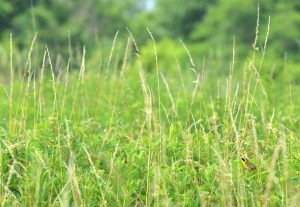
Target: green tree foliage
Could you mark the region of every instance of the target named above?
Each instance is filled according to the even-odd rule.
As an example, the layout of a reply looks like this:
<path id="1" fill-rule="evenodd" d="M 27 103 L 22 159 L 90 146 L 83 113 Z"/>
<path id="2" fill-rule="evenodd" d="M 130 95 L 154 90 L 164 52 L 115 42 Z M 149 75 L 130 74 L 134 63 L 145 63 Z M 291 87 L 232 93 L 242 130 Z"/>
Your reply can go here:
<path id="1" fill-rule="evenodd" d="M 26 52 L 35 34 L 38 34 L 37 42 L 40 50 L 44 50 L 46 44 L 55 54 L 59 53 L 66 56 L 66 60 L 69 55 L 69 43 L 71 42 L 72 48 L 81 51 L 84 44 L 90 51 L 96 48 L 106 48 L 110 49 L 114 34 L 119 31 L 118 39 L 125 43 L 128 36 L 127 27 L 134 36 L 140 46 L 148 47 L 149 34 L 145 28 L 149 28 L 158 44 L 160 40 L 177 41 L 176 43 L 166 48 L 171 48 L 178 43 L 179 38 L 184 40 L 187 45 L 191 44 L 191 53 L 198 55 L 221 51 L 220 56 L 230 56 L 234 38 L 237 46 L 237 55 L 246 56 L 253 43 L 256 33 L 257 8 L 258 2 L 254 0 L 190 0 L 186 1 L 178 0 L 155 0 L 155 6 L 152 10 L 148 10 L 146 5 L 149 0 L 74 0 L 70 1 L 62 0 L 6 0 L 0 2 L 0 51 L 8 51 L 8 45 L 9 33 L 13 33 L 15 49 Z M 296 60 L 299 52 L 300 32 L 300 3 L 296 0 L 285 1 L 275 0 L 265 0 L 259 2 L 260 11 L 259 34 L 257 48 L 261 49 L 265 40 L 269 15 L 271 16 L 271 22 L 268 45 L 269 53 L 282 57 L 287 54 L 291 58 Z M 91 56 L 88 52 L 87 58 Z"/>
<path id="2" fill-rule="evenodd" d="M 271 49 L 277 54 L 282 55 L 287 52 L 296 59 L 296 55 L 299 57 L 300 46 L 299 42 L 300 38 L 300 5 L 299 0 L 295 2 L 291 1 L 289 2 L 281 2 L 275 5 L 275 14 L 272 18 L 270 38 Z"/>
<path id="3" fill-rule="evenodd" d="M 110 37 L 118 30 L 126 31 L 125 29 L 135 17 L 139 11 L 143 9 L 143 1 L 131 0 L 124 1 L 120 0 L 113 1 L 107 0 L 89 0 L 85 1 L 77 0 L 70 1 L 58 0 L 43 0 L 39 1 L 29 0 L 14 0 L 12 1 L 0 1 L 0 8 L 1 15 L 0 24 L 0 32 L 1 38 L 7 38 L 7 33 L 12 32 L 14 36 L 18 39 L 18 43 L 22 46 L 37 33 L 41 41 L 50 45 L 58 45 L 67 42 L 68 38 L 68 33 L 70 33 L 74 42 L 89 44 L 89 41 L 94 40 L 97 35 L 103 38 Z"/>
<path id="4" fill-rule="evenodd" d="M 152 28 L 155 32 L 157 36 L 162 38 L 166 36 L 171 37 L 186 37 L 194 30 L 195 24 L 202 21 L 209 7 L 214 4 L 217 0 L 201 0 L 203 1 L 193 0 L 186 1 L 178 0 L 156 0 L 156 8 L 153 13 L 152 26 Z"/>
<path id="5" fill-rule="evenodd" d="M 190 36 L 190 39 L 193 41 L 203 43 L 206 47 L 227 48 L 233 45 L 233 37 L 238 45 L 251 46 L 252 42 L 254 41 L 255 35 L 256 20 L 257 6 L 255 1 L 224 0 L 220 0 L 214 7 L 210 8 L 203 22 L 199 23 L 197 27 Z"/>
<path id="6" fill-rule="evenodd" d="M 249 0 L 242 1 L 236 0 L 219 0 L 217 4 L 209 9 L 207 14 L 202 22 L 199 22 L 197 28 L 191 33 L 190 38 L 192 41 L 200 43 L 205 48 L 213 46 L 222 48 L 231 47 L 234 38 L 236 42 L 236 45 L 240 46 L 242 54 L 246 52 L 252 45 L 254 41 L 256 33 L 257 8 L 258 6 L 257 2 Z M 269 46 L 275 53 L 279 55 L 289 51 L 292 53 L 299 51 L 299 44 L 297 44 L 297 40 L 299 37 L 300 27 L 299 20 L 300 22 L 299 4 L 295 1 L 284 2 L 280 1 L 267 0 L 260 3 L 259 6 L 260 10 L 259 23 L 259 34 L 258 50 L 262 47 L 264 43 L 266 34 L 269 14 L 271 16 L 271 20 L 269 42 Z"/>

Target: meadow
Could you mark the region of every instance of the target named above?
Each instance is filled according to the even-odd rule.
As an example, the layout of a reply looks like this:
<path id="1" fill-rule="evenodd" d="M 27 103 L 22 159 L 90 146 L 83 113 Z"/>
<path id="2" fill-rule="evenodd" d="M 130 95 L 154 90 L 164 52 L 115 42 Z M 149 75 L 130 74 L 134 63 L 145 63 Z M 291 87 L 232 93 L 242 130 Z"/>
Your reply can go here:
<path id="1" fill-rule="evenodd" d="M 86 63 L 85 53 L 90 51 L 82 48 L 80 65 L 71 67 L 72 60 L 66 60 L 59 72 L 55 74 L 55 66 L 51 51 L 45 48 L 43 54 L 33 55 L 35 43 L 28 49 L 27 59 L 23 63 L 23 72 L 17 72 L 14 56 L 13 43 L 11 38 L 10 60 L 6 67 L 7 77 L 2 78 L 0 92 L 0 196 L 1 206 L 264 206 L 296 206 L 300 201 L 300 164 L 299 119 L 300 90 L 296 75 L 289 73 L 289 68 L 294 67 L 287 61 L 278 79 L 263 58 L 267 53 L 266 46 L 260 49 L 249 47 L 249 57 L 240 60 L 236 55 L 235 44 L 230 48 L 232 55 L 224 65 L 217 58 L 192 57 L 187 46 L 183 42 L 178 44 L 185 50 L 187 62 L 182 62 L 173 55 L 171 60 L 174 64 L 169 68 L 161 65 L 154 38 L 149 31 L 153 57 L 149 61 L 153 63 L 153 68 L 146 68 L 133 37 L 129 35 L 128 43 L 117 61 L 115 58 L 114 43 L 110 51 L 96 67 Z M 256 166 L 256 170 L 251 171 L 244 168 L 241 161 L 241 157 L 246 157 Z M 39 60 L 40 65 L 33 64 L 34 60 Z"/>

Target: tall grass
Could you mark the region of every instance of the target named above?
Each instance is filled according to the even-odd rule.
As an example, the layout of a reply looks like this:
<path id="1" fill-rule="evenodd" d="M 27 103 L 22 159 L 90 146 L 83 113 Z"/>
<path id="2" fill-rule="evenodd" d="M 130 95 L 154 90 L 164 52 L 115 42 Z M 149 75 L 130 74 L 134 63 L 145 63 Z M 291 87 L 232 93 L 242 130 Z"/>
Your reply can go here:
<path id="1" fill-rule="evenodd" d="M 38 71 L 32 71 L 32 60 L 41 57 L 32 55 L 36 36 L 33 40 L 23 76 L 15 76 L 13 64 L 13 41 L 11 35 L 10 72 L 10 84 L 2 84 L 1 100 L 0 163 L 0 196 L 1 206 L 296 206 L 300 199 L 299 172 L 300 148 L 299 135 L 299 117 L 295 116 L 297 112 L 297 100 L 289 101 L 295 96 L 299 96 L 292 86 L 283 85 L 280 92 L 273 91 L 266 87 L 260 73 L 264 68 L 263 58 L 256 59 L 256 56 L 265 56 L 268 32 L 262 52 L 257 50 L 257 42 L 259 27 L 258 21 L 253 49 L 253 56 L 246 60 L 243 68 L 237 68 L 235 45 L 233 42 L 232 59 L 227 77 L 219 76 L 206 68 L 206 61 L 200 66 L 195 64 L 187 46 L 182 41 L 182 46 L 186 49 L 192 69 L 188 70 L 182 68 L 180 61 L 175 57 L 178 67 L 176 73 L 161 69 L 159 65 L 160 58 L 157 54 L 155 39 L 148 29 L 149 36 L 153 43 L 154 60 L 156 68 L 151 72 L 147 72 L 143 65 L 136 42 L 130 33 L 121 66 L 117 64 L 112 65 L 118 33 L 116 33 L 105 71 L 86 67 L 85 48 L 83 50 L 78 75 L 75 70 L 69 74 L 70 58 L 59 75 L 55 75 L 49 50 L 46 48 Z M 241 159 L 244 155 L 257 166 L 257 171 L 248 171 L 241 166 Z M 272 102 L 276 98 L 279 102 Z"/>

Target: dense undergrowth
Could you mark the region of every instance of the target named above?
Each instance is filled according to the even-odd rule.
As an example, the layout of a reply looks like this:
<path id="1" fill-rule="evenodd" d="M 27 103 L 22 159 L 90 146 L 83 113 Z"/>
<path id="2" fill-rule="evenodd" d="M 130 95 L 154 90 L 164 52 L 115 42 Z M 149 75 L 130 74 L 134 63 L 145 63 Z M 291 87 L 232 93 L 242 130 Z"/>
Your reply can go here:
<path id="1" fill-rule="evenodd" d="M 43 63 L 34 73 L 29 63 L 24 66 L 28 72 L 23 76 L 14 74 L 11 66 L 11 81 L 1 83 L 0 178 L 0 200 L 2 206 L 212 206 L 296 206 L 300 199 L 299 172 L 300 150 L 299 133 L 299 85 L 295 82 L 287 81 L 293 78 L 288 76 L 284 79 L 275 79 L 269 76 L 260 76 L 269 67 L 261 60 L 262 55 L 254 50 L 252 55 L 237 66 L 233 50 L 233 60 L 216 71 L 213 67 L 215 60 L 203 61 L 203 65 L 195 66 L 187 51 L 186 55 L 192 68 L 185 68 L 186 63 L 177 62 L 176 58 L 171 59 L 177 66 L 169 69 L 160 67 L 160 57 L 155 56 L 156 48 L 153 43 L 154 67 L 151 71 L 144 67 L 142 59 L 130 52 L 133 46 L 130 41 L 120 64 L 110 64 L 108 59 L 108 64 L 99 69 L 86 66 L 83 51 L 81 70 L 70 72 L 66 66 L 56 75 L 47 49 L 43 57 L 28 57 L 42 59 Z M 241 157 L 246 157 L 258 167 L 256 171 L 248 171 L 241 166 Z"/>

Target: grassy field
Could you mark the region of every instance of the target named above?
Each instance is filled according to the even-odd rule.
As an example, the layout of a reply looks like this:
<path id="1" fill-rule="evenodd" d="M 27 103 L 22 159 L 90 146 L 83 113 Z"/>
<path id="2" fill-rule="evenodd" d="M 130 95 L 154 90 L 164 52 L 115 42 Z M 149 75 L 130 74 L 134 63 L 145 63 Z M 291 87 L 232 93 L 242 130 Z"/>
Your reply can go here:
<path id="1" fill-rule="evenodd" d="M 237 64 L 234 49 L 232 59 L 218 70 L 214 70 L 214 59 L 207 60 L 198 66 L 190 59 L 191 68 L 184 68 L 179 60 L 176 68 L 160 68 L 160 57 L 155 56 L 156 48 L 153 43 L 153 49 L 155 68 L 144 68 L 141 59 L 131 51 L 129 46 L 117 65 L 111 60 L 111 56 L 106 57 L 106 63 L 96 68 L 86 66 L 84 50 L 82 56 L 82 66 L 71 71 L 69 66 L 64 66 L 59 74 L 54 74 L 53 64 L 47 49 L 43 56 L 33 57 L 29 54 L 28 59 L 24 64 L 26 75 L 22 76 L 14 71 L 14 58 L 11 59 L 10 73 L 10 77 L 1 82 L 0 103 L 0 196 L 1 206 L 296 206 L 300 201 L 300 175 L 299 108 L 300 100 L 299 85 L 290 81 L 289 77 L 274 79 L 261 75 L 266 66 L 262 60 L 262 52 L 254 50 L 252 55 L 241 64 Z M 247 158 L 258 168 L 252 172 L 242 167 L 242 156 Z M 36 70 L 31 65 L 32 58 L 44 61 Z"/>

